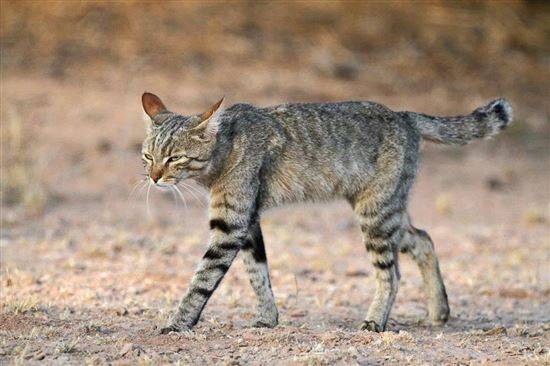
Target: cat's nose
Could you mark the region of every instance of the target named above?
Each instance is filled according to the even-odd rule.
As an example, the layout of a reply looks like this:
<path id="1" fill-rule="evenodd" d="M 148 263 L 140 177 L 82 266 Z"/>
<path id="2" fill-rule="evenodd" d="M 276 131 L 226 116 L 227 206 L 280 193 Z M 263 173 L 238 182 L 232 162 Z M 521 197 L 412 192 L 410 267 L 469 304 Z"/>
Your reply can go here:
<path id="1" fill-rule="evenodd" d="M 153 169 L 150 173 L 150 177 L 153 181 L 155 183 L 162 177 L 163 173 L 163 171 L 159 169 Z"/>

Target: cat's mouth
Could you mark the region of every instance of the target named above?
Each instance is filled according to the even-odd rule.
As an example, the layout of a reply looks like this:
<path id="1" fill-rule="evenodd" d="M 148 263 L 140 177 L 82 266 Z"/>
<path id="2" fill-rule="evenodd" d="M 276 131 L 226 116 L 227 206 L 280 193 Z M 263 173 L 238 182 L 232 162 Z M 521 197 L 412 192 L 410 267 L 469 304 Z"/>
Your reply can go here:
<path id="1" fill-rule="evenodd" d="M 154 184 L 155 187 L 160 189 L 163 190 L 167 189 L 171 189 L 171 187 L 175 185 L 177 182 L 158 182 Z"/>
<path id="2" fill-rule="evenodd" d="M 185 177 L 171 178 L 170 178 L 166 180 L 160 180 L 155 183 L 153 183 L 154 186 L 160 189 L 170 189 L 174 186 L 176 186 L 182 181 L 190 177 L 186 176 Z"/>

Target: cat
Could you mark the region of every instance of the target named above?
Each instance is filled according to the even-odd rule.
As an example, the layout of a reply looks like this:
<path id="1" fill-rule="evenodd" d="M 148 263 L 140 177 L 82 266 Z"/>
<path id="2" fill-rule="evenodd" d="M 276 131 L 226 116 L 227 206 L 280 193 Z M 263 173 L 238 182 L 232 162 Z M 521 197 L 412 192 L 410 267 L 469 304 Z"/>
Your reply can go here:
<path id="1" fill-rule="evenodd" d="M 375 271 L 376 290 L 361 329 L 378 332 L 384 331 L 397 292 L 399 279 L 398 252 L 410 254 L 421 271 L 428 300 L 429 316 L 433 324 L 443 324 L 448 320 L 450 312 L 445 288 L 432 241 L 427 232 L 414 227 L 407 211 L 408 196 L 417 171 L 419 160 L 419 145 L 422 138 L 439 143 L 464 145 L 474 139 L 492 137 L 512 122 L 512 106 L 504 99 L 497 99 L 465 116 L 449 117 L 435 117 L 413 112 L 395 112 L 380 104 L 369 102 L 356 102 L 290 104 L 261 108 L 246 104 L 236 104 L 226 109 L 221 108 L 223 98 L 202 114 L 187 116 L 169 111 L 159 97 L 146 92 L 142 96 L 142 107 L 151 120 L 142 148 L 142 157 L 151 183 L 161 186 L 174 185 L 184 179 L 194 179 L 210 190 L 209 218 L 210 232 L 209 245 L 193 277 L 189 288 L 167 326 L 161 329 L 161 333 L 188 331 L 196 324 L 206 303 L 230 267 L 238 252 L 242 254 L 245 266 L 258 301 L 258 312 L 253 325 L 259 327 L 275 327 L 278 323 L 278 313 L 271 286 L 265 249 L 260 224 L 260 216 L 266 209 L 292 202 L 344 199 L 350 203 L 359 221 L 364 243 Z"/>

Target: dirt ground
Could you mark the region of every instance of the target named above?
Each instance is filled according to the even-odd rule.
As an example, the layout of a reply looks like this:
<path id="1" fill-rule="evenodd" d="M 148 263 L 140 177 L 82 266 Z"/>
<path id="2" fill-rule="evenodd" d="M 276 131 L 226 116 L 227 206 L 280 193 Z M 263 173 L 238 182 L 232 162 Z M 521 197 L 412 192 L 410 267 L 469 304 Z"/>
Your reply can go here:
<path id="1" fill-rule="evenodd" d="M 255 329 L 248 326 L 254 314 L 254 298 L 242 266 L 238 259 L 208 304 L 193 334 L 157 335 L 157 327 L 163 324 L 184 292 L 207 242 L 206 193 L 196 185 L 184 193 L 187 203 L 175 203 L 173 196 L 152 190 L 148 211 L 144 190 L 131 191 L 142 174 L 138 150 L 144 132 L 138 97 L 144 89 L 169 91 L 168 82 L 156 85 L 154 75 L 128 80 L 113 72 L 94 82 L 67 81 L 13 74 L 4 76 L 4 129 L 11 131 L 22 125 L 21 149 L 24 186 L 35 191 L 17 193 L 29 197 L 24 205 L 2 205 L 1 262 L 0 364 L 159 364 L 163 363 L 200 364 L 549 364 L 550 308 L 549 258 L 550 158 L 547 136 L 524 136 L 513 129 L 494 139 L 458 148 L 426 144 L 410 210 L 416 226 L 428 230 L 435 241 L 447 287 L 452 314 L 447 326 L 429 326 L 420 276 L 412 261 L 405 257 L 401 260 L 402 280 L 387 332 L 378 334 L 357 330 L 373 296 L 373 275 L 351 209 L 342 202 L 300 205 L 271 210 L 262 219 L 273 285 L 280 312 L 280 325 L 274 329 Z M 169 103 L 197 113 L 207 103 L 209 91 L 203 80 L 188 80 L 165 97 Z M 371 98 L 397 108 L 402 100 L 426 100 L 406 107 L 433 113 L 427 106 L 431 94 L 418 94 L 415 99 L 404 97 Z M 284 102 L 275 96 L 290 94 L 258 92 L 255 102 L 265 104 Z M 239 89 L 243 95 L 254 95 L 260 84 L 251 83 Z M 289 76 L 282 84 L 291 89 L 300 83 Z M 445 106 L 448 112 L 463 113 L 462 107 Z M 238 102 L 240 95 L 232 95 L 229 102 Z M 460 102 L 474 108 L 472 100 Z"/>

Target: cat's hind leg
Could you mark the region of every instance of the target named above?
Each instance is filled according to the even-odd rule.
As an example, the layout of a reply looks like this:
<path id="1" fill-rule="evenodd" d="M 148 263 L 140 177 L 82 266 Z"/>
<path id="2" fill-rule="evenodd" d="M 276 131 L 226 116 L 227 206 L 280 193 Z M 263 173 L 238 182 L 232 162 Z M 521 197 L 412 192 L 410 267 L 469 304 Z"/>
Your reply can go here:
<path id="1" fill-rule="evenodd" d="M 406 210 L 408 194 L 413 181 L 416 170 L 415 154 L 405 152 L 403 136 L 395 135 L 387 139 L 380 148 L 376 164 L 376 174 L 360 192 L 354 195 L 350 201 L 360 223 L 364 244 L 374 267 L 376 282 L 376 288 L 373 301 L 369 307 L 366 318 L 361 327 L 363 329 L 380 332 L 385 330 L 387 321 L 397 293 L 399 280 L 398 259 L 399 244 L 403 235 L 403 221 Z"/>
<path id="2" fill-rule="evenodd" d="M 249 233 L 242 248 L 241 252 L 246 270 L 249 276 L 250 283 L 256 295 L 258 303 L 257 308 L 259 313 L 252 324 L 256 327 L 263 327 L 274 328 L 278 323 L 278 312 L 272 290 L 269 276 L 267 260 L 262 233 L 260 226 L 259 218 L 256 218 L 249 229 Z"/>
<path id="3" fill-rule="evenodd" d="M 368 310 L 366 318 L 361 327 L 363 329 L 379 332 L 384 331 L 398 288 L 399 277 L 397 247 L 402 235 L 401 222 L 401 210 L 395 211 L 391 210 L 380 215 L 364 215 L 360 218 L 364 242 L 365 246 L 375 270 L 376 286 L 374 298 Z"/>
<path id="4" fill-rule="evenodd" d="M 433 242 L 426 231 L 415 228 L 410 223 L 405 227 L 403 238 L 400 244 L 400 251 L 409 254 L 417 264 L 420 270 L 428 300 L 428 310 L 432 323 L 438 325 L 444 324 L 448 320 L 450 313 L 446 290 L 440 270 L 438 260 L 434 248 Z"/>

